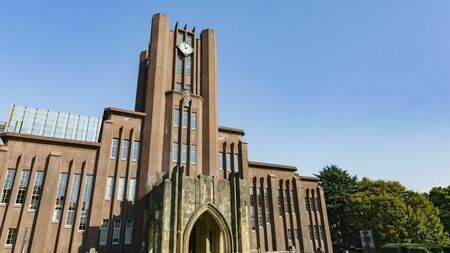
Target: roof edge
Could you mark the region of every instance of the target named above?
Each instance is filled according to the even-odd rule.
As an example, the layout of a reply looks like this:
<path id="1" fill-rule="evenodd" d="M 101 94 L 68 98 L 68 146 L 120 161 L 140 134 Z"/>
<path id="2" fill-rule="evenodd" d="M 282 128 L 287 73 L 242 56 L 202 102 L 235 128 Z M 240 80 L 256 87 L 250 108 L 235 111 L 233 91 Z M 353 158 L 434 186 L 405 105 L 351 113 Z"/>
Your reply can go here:
<path id="1" fill-rule="evenodd" d="M 252 161 L 248 161 L 249 167 L 266 168 L 281 170 L 290 171 L 294 172 L 297 171 L 297 167 L 295 166 L 285 165 L 277 164 L 267 163 Z"/>
<path id="2" fill-rule="evenodd" d="M 116 112 L 124 114 L 126 114 L 139 117 L 145 117 L 146 115 L 146 113 L 135 111 L 123 109 L 112 107 L 108 107 L 104 109 L 104 111 L 105 113 L 110 112 Z"/>
<path id="3" fill-rule="evenodd" d="M 233 134 L 237 134 L 241 136 L 244 136 L 245 135 L 245 131 L 241 129 L 235 128 L 226 127 L 222 126 L 218 126 L 219 133 L 220 132 L 224 132 Z"/>

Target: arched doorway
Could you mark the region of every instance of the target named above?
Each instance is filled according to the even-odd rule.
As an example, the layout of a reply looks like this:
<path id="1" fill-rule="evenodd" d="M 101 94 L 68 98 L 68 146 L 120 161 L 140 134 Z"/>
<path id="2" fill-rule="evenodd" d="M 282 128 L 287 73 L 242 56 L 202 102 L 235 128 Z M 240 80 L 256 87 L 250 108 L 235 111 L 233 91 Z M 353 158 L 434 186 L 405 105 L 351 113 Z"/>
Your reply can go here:
<path id="1" fill-rule="evenodd" d="M 192 217 L 188 223 L 186 228 L 184 237 L 185 253 L 230 253 L 232 248 L 231 235 L 228 225 L 220 213 L 211 205 L 207 205 L 198 210 Z"/>

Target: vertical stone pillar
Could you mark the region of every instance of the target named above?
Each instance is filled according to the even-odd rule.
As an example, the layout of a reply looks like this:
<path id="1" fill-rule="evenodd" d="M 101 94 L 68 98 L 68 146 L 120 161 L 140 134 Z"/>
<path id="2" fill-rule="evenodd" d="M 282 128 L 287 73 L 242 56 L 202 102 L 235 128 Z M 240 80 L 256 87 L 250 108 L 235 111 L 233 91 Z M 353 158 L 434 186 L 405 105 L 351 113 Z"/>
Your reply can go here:
<path id="1" fill-rule="evenodd" d="M 140 53 L 139 65 L 138 78 L 136 96 L 135 106 L 135 110 L 141 112 L 145 112 L 146 100 L 146 94 L 147 86 L 146 88 L 147 80 L 147 69 L 148 51 L 146 50 Z"/>
<path id="2" fill-rule="evenodd" d="M 217 160 L 218 150 L 217 141 L 218 137 L 217 108 L 218 108 L 217 101 L 217 71 L 216 48 L 216 33 L 211 29 L 202 30 L 201 37 L 201 93 L 204 100 L 203 107 L 202 123 L 203 137 L 202 136 L 203 142 L 203 174 L 208 175 L 215 175 L 218 173 L 217 166 Z"/>
<path id="3" fill-rule="evenodd" d="M 312 241 L 310 239 L 309 233 L 309 229 L 308 225 L 310 224 L 309 219 L 309 215 L 308 211 L 306 207 L 305 197 L 308 197 L 305 192 L 305 190 L 302 186 L 301 180 L 299 180 L 297 186 L 297 194 L 299 202 L 299 217 L 301 225 L 299 228 L 301 228 L 302 238 L 302 243 L 303 251 L 306 252 L 313 252 L 314 250 L 312 245 Z"/>
<path id="4" fill-rule="evenodd" d="M 272 215 L 274 227 L 272 231 L 273 236 L 276 240 L 273 240 L 274 245 L 273 246 L 273 251 L 279 251 L 283 250 L 284 243 L 281 235 L 284 235 L 283 230 L 283 225 L 281 219 L 280 221 L 280 217 L 278 205 L 278 190 L 280 187 L 278 181 L 276 177 L 272 175 L 269 175 L 269 186 L 271 190 L 272 198 L 272 202 L 273 210 Z"/>
<path id="5" fill-rule="evenodd" d="M 61 153 L 52 151 L 49 156 L 48 161 L 48 165 L 46 169 L 45 184 L 42 190 L 41 198 L 39 206 L 40 206 L 39 210 L 37 214 L 35 229 L 31 246 L 30 252 L 50 252 L 52 247 L 47 243 L 51 242 L 49 235 L 51 229 L 52 223 L 53 208 L 55 205 L 56 197 L 56 193 L 58 186 L 60 176 L 61 158 Z"/>
<path id="6" fill-rule="evenodd" d="M 333 251 L 331 237 L 328 220 L 325 198 L 323 189 L 321 187 L 317 187 L 317 194 L 319 198 L 320 203 L 320 207 L 321 223 L 323 227 L 324 231 L 323 230 L 325 238 L 323 239 L 324 241 L 324 248 L 327 253 L 333 253 Z"/>

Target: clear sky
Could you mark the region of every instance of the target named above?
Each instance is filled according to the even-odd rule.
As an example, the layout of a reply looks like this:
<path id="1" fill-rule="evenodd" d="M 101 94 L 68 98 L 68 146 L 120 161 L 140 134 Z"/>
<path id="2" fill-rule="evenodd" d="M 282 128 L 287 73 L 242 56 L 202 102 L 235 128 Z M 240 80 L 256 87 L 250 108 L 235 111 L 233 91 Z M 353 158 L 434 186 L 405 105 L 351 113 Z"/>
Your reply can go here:
<path id="1" fill-rule="evenodd" d="M 302 174 L 309 175 L 316 173 L 326 164 L 336 164 L 361 177 L 398 180 L 411 189 L 426 191 L 433 186 L 450 185 L 450 0 L 388 0 L 366 1 L 349 0 L 241 1 L 168 1 L 145 0 L 41 1 L 1 1 L 0 6 L 0 119 L 6 120 L 9 104 L 26 105 L 96 116 L 101 116 L 104 108 L 111 106 L 133 110 L 139 52 L 148 46 L 151 16 L 158 12 L 166 13 L 171 18 L 172 26 L 178 21 L 183 25 L 196 26 L 198 31 L 208 27 L 216 30 L 218 39 L 219 87 L 219 120 L 221 125 L 246 129 L 245 139 L 249 144 L 249 159 L 259 161 L 296 165 Z"/>

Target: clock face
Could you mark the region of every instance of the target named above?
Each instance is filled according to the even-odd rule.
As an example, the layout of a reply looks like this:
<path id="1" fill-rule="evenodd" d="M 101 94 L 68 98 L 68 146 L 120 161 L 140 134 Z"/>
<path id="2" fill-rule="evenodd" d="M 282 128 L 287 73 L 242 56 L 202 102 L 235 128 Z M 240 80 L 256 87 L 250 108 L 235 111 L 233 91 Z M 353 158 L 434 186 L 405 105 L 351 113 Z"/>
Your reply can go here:
<path id="1" fill-rule="evenodd" d="M 194 52 L 194 48 L 186 41 L 179 43 L 178 46 L 179 50 L 185 55 L 183 56 L 188 56 Z"/>

